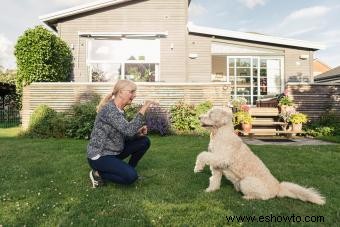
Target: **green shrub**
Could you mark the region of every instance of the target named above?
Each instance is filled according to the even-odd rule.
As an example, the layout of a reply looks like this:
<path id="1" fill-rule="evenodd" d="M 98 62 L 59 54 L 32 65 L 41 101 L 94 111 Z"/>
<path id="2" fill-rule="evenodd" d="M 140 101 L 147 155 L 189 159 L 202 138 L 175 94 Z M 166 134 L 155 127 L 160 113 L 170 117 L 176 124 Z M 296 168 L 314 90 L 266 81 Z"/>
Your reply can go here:
<path id="1" fill-rule="evenodd" d="M 308 135 L 315 136 L 331 136 L 340 135 L 340 119 L 338 115 L 334 112 L 330 111 L 331 112 L 326 112 L 318 119 L 308 123 L 304 128 Z"/>
<path id="2" fill-rule="evenodd" d="M 202 133 L 205 129 L 202 128 L 199 120 L 199 116 L 204 113 L 208 111 L 212 106 L 212 102 L 205 102 L 198 105 L 197 106 L 188 104 L 182 101 L 181 101 L 173 105 L 170 109 L 170 113 L 171 127 L 175 132 L 176 133 Z"/>
<path id="3" fill-rule="evenodd" d="M 125 116 L 128 121 L 130 121 L 135 117 L 137 113 L 140 109 L 143 106 L 139 104 L 134 104 L 134 103 L 130 105 L 129 105 L 124 108 Z"/>
<path id="4" fill-rule="evenodd" d="M 60 138 L 65 136 L 65 125 L 66 125 L 64 116 L 60 113 L 58 113 L 47 105 L 40 105 L 35 109 L 30 118 L 28 130 L 27 128 L 26 132 L 22 135 L 34 138 L 49 138 L 51 137 Z"/>
<path id="5" fill-rule="evenodd" d="M 70 110 L 66 112 L 67 118 L 67 123 L 66 136 L 71 138 L 82 139 L 89 139 L 90 137 L 91 132 L 93 128 L 95 120 L 97 114 L 96 111 L 96 107 L 99 103 L 100 99 L 100 95 L 94 95 L 90 100 L 83 103 L 78 103 L 72 106 Z"/>
<path id="6" fill-rule="evenodd" d="M 201 103 L 196 106 L 195 109 L 197 116 L 201 116 L 200 115 L 205 113 L 209 111 L 207 110 L 210 110 L 213 106 L 212 102 L 208 101 Z"/>
<path id="7" fill-rule="evenodd" d="M 72 53 L 67 44 L 51 32 L 46 29 L 42 26 L 36 26 L 35 28 L 26 30 L 23 35 L 19 37 L 15 47 L 15 53 L 18 71 L 16 81 L 18 87 L 20 88 L 33 82 L 52 82 L 67 81 L 72 71 Z"/>
<path id="8" fill-rule="evenodd" d="M 335 131 L 336 130 L 332 127 L 320 126 L 322 127 L 309 128 L 305 129 L 306 133 L 311 136 L 315 137 L 324 136 L 333 136 Z"/>
<path id="9" fill-rule="evenodd" d="M 179 131 L 189 131 L 193 130 L 198 127 L 197 121 L 195 120 L 196 116 L 195 109 L 194 105 L 185 104 L 182 100 L 174 105 L 170 108 L 171 118 L 170 116 L 171 122 L 171 126 L 174 130 Z"/>

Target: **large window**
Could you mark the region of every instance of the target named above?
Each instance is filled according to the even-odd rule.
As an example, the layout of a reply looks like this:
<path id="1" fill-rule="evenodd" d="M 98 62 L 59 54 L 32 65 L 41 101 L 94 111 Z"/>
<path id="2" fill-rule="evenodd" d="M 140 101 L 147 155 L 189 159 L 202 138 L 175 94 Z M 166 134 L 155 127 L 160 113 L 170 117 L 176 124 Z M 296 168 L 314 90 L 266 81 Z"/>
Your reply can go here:
<path id="1" fill-rule="evenodd" d="M 231 82 L 232 86 L 232 94 L 234 98 L 241 96 L 247 99 L 248 103 L 252 105 L 256 103 L 256 100 L 269 95 L 275 95 L 279 94 L 282 90 L 283 78 L 283 59 L 280 57 L 259 57 L 253 56 L 247 57 L 239 56 L 231 56 L 227 58 L 227 81 Z"/>
<path id="2" fill-rule="evenodd" d="M 159 39 L 149 38 L 127 38 L 125 39 L 91 39 L 88 41 L 87 58 L 87 63 L 90 81 L 95 82 L 111 82 L 120 79 L 130 79 L 136 81 L 142 81 L 146 82 L 157 81 L 159 80 L 160 47 L 160 43 Z"/>

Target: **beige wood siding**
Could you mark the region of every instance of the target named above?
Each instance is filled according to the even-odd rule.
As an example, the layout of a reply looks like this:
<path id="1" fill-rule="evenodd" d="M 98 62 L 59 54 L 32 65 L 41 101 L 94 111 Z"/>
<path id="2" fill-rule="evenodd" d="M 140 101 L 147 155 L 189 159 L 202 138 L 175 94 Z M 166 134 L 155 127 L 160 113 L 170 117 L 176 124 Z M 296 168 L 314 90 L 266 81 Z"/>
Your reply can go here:
<path id="1" fill-rule="evenodd" d="M 239 41 L 233 40 L 226 38 L 219 38 L 204 36 L 196 34 L 189 34 L 188 45 L 189 49 L 189 53 L 198 53 L 197 59 L 189 59 L 188 66 L 188 75 L 189 81 L 210 82 L 210 76 L 209 76 L 212 72 L 212 64 L 211 43 L 216 42 L 243 46 L 246 48 L 261 48 L 264 50 L 268 49 L 268 54 L 253 54 L 259 56 L 284 56 L 284 72 L 285 82 L 288 81 L 289 76 L 294 76 L 303 75 L 311 80 L 312 80 L 312 69 L 313 51 L 303 49 L 299 49 L 291 47 L 286 47 L 268 44 L 261 44 L 244 41 Z M 310 57 L 305 60 L 300 59 L 300 55 L 307 55 Z M 246 55 L 248 54 L 230 53 L 230 55 Z M 224 55 L 228 57 L 228 54 Z"/>
<path id="2" fill-rule="evenodd" d="M 28 128 L 29 118 L 38 105 L 45 104 L 60 112 L 67 110 L 78 101 L 85 101 L 91 94 L 95 93 L 104 96 L 111 92 L 114 84 L 110 83 L 33 83 L 24 88 L 23 95 L 22 123 L 24 128 Z M 209 100 L 216 106 L 226 106 L 230 99 L 230 83 L 164 83 L 136 83 L 138 88 L 137 91 L 137 96 L 134 102 L 139 103 L 146 99 L 154 99 L 159 100 L 161 106 L 167 109 L 172 105 L 181 100 L 191 104 L 197 104 Z"/>
<path id="3" fill-rule="evenodd" d="M 211 78 L 211 74 L 212 70 L 211 69 L 212 65 L 211 50 L 211 39 L 208 37 L 200 36 L 189 34 L 188 43 L 188 58 L 190 54 L 197 54 L 197 58 L 192 58 L 194 59 L 189 58 L 188 63 L 188 82 L 210 82 Z"/>
<path id="4" fill-rule="evenodd" d="M 168 32 L 168 36 L 161 39 L 160 72 L 160 80 L 167 82 L 185 82 L 186 76 L 187 46 L 187 20 L 188 0 L 149 0 L 147 1 L 134 1 L 117 5 L 67 18 L 58 23 L 58 28 L 61 38 L 69 44 L 74 46 L 73 53 L 75 59 L 74 80 L 80 82 L 88 81 L 86 65 L 86 38 L 78 38 L 78 32 Z"/>
<path id="5" fill-rule="evenodd" d="M 313 77 L 312 69 L 313 51 L 295 49 L 289 48 L 285 48 L 285 82 L 287 82 L 289 78 L 289 77 L 293 76 L 302 76 L 309 79 L 309 81 L 311 81 Z M 304 59 L 300 59 L 300 55 L 305 55 L 309 56 L 308 59 L 302 60 Z"/>

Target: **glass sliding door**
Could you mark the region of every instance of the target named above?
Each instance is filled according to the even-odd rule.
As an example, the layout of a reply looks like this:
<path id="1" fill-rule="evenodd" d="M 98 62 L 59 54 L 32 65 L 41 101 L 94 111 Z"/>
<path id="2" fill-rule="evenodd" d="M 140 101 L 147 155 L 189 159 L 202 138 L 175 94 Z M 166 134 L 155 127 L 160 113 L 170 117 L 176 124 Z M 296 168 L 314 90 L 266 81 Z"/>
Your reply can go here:
<path id="1" fill-rule="evenodd" d="M 247 99 L 247 103 L 251 105 L 255 105 L 257 100 L 265 96 L 270 95 L 276 95 L 282 92 L 283 70 L 283 59 L 280 57 L 267 57 L 251 56 L 247 57 L 239 56 L 228 56 L 227 59 L 227 80 L 231 82 L 232 88 L 232 94 L 234 98 L 239 97 L 243 97 Z"/>

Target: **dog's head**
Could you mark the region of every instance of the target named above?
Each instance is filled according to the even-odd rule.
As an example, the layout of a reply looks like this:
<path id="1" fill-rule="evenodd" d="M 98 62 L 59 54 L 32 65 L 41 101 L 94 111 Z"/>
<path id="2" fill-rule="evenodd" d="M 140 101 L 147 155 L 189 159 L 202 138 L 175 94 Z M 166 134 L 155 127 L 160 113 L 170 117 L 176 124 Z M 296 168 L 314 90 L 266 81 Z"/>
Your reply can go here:
<path id="1" fill-rule="evenodd" d="M 224 109 L 216 108 L 212 108 L 205 114 L 200 116 L 200 120 L 202 127 L 207 127 L 207 128 L 211 127 L 215 128 L 219 128 L 225 125 L 231 124 L 232 122 L 232 113 L 230 109 Z"/>

